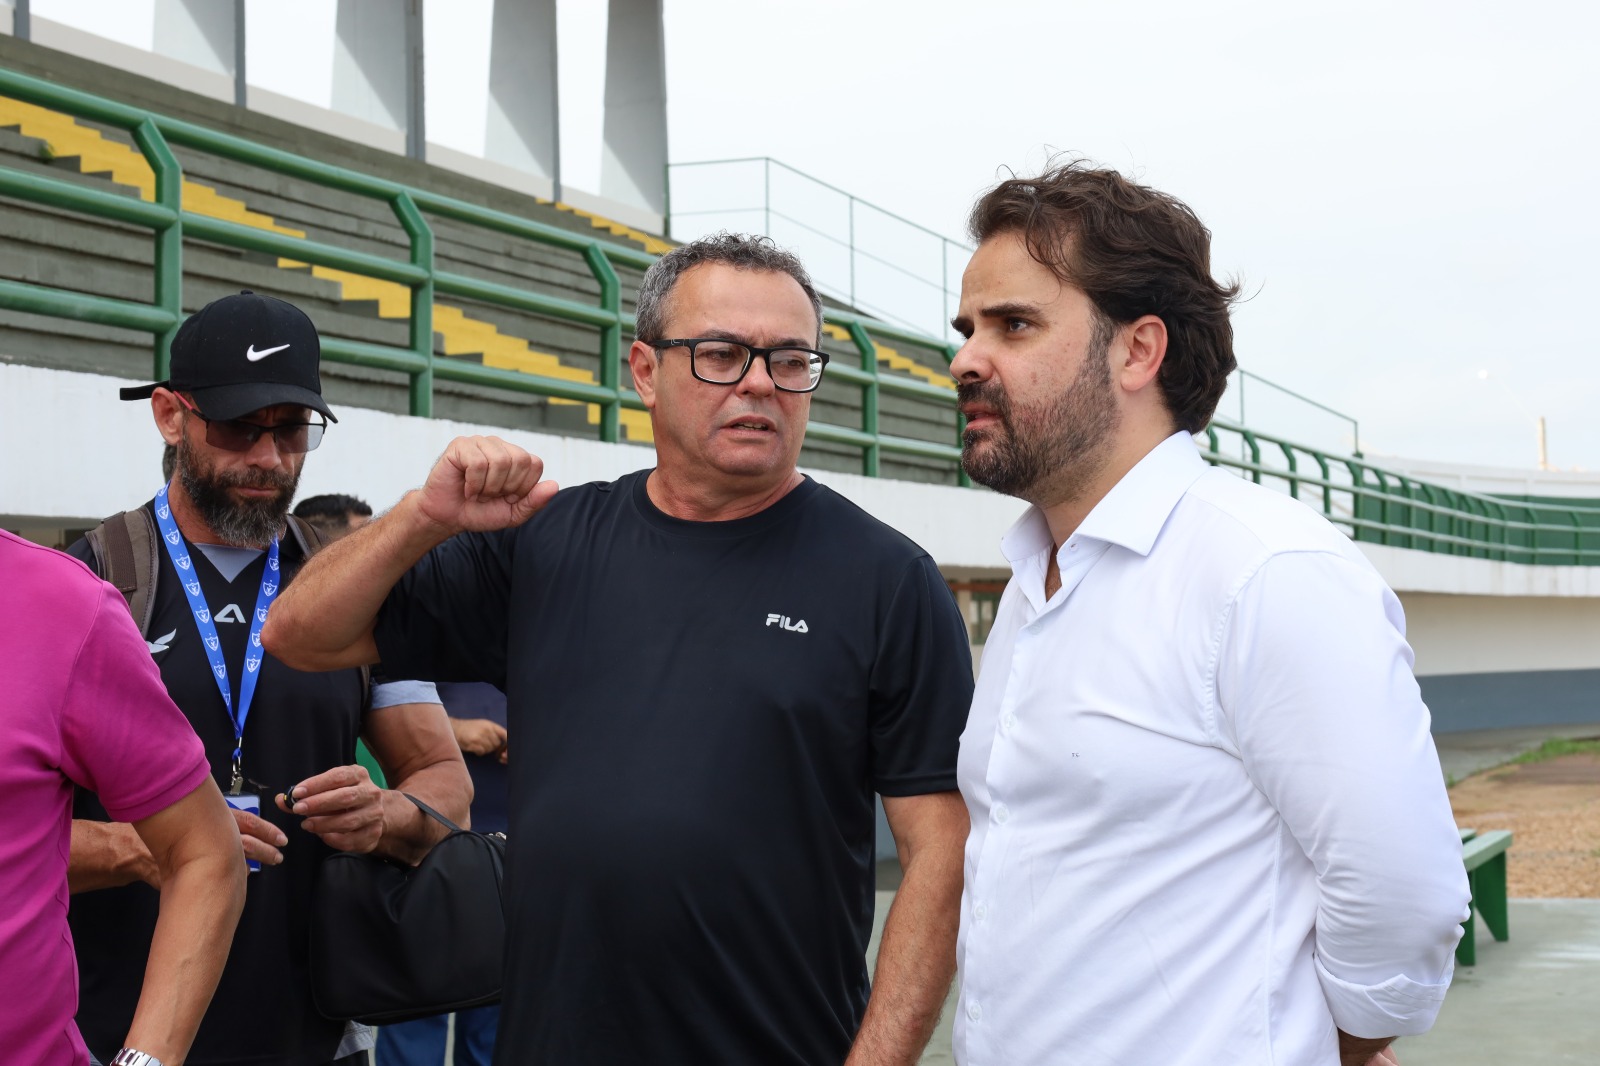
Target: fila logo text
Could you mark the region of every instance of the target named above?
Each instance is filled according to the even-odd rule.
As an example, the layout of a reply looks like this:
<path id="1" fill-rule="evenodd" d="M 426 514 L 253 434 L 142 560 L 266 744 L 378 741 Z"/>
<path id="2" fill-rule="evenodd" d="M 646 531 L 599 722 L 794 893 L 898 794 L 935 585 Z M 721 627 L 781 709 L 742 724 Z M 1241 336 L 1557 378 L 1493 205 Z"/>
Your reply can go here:
<path id="1" fill-rule="evenodd" d="M 801 620 L 793 623 L 788 616 L 773 613 L 767 615 L 765 626 L 770 627 L 776 624 L 786 631 L 800 633 L 805 633 L 809 632 L 806 620 Z"/>

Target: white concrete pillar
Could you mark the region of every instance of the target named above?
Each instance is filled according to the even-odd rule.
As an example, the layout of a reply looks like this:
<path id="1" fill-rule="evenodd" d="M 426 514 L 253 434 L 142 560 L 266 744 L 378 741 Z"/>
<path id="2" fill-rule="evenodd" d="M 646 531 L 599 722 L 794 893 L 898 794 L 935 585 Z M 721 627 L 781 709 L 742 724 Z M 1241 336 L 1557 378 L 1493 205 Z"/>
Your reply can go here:
<path id="1" fill-rule="evenodd" d="M 493 11 L 484 155 L 488 159 L 535 175 L 551 184 L 553 198 L 560 199 L 560 172 L 556 0 L 495 0 Z"/>
<path id="2" fill-rule="evenodd" d="M 374 3 L 369 0 L 338 0 L 331 109 L 389 129 L 408 130 L 408 51 L 407 16 L 410 0 Z"/>
<path id="3" fill-rule="evenodd" d="M 235 72 L 236 32 L 235 22 L 236 8 L 235 0 L 156 0 L 154 12 L 154 52 L 216 73 L 232 77 Z"/>
<path id="4" fill-rule="evenodd" d="M 657 231 L 666 209 L 665 166 L 667 159 L 667 126 L 663 20 L 661 0 L 610 0 L 606 56 L 605 108 L 600 195 L 655 216 Z"/>

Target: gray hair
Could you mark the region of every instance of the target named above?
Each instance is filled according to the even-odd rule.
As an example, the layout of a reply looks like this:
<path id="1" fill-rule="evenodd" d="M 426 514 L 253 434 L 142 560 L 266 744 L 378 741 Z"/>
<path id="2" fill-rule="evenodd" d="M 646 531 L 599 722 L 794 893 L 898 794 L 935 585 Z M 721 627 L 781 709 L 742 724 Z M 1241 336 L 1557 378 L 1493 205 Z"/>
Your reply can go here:
<path id="1" fill-rule="evenodd" d="M 668 299 L 679 278 L 691 268 L 708 263 L 722 263 L 737 269 L 785 274 L 797 282 L 810 300 L 817 319 L 819 345 L 823 318 L 821 301 L 808 273 L 797 256 L 777 246 L 770 237 L 719 232 L 676 248 L 660 257 L 646 272 L 639 287 L 636 306 L 636 337 L 647 342 L 662 340 Z"/>

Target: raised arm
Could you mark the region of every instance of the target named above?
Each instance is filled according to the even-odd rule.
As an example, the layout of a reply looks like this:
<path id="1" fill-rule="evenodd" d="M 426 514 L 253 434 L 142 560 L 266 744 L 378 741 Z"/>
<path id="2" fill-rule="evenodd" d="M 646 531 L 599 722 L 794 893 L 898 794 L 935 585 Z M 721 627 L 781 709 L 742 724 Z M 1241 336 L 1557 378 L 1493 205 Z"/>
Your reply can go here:
<path id="1" fill-rule="evenodd" d="M 407 494 L 391 511 L 317 554 L 277 599 L 262 632 L 266 649 L 294 669 L 324 671 L 368 664 L 378 660 L 373 634 L 377 614 L 392 587 L 424 554 L 459 532 L 505 529 L 524 523 L 556 493 L 556 484 L 542 480 L 543 464 L 539 458 L 496 437 L 467 437 L 454 439 L 431 471 L 423 488 Z"/>
<path id="2" fill-rule="evenodd" d="M 152 860 L 160 886 L 160 906 L 141 993 L 125 1045 L 168 1063 L 183 1062 L 222 972 L 244 901 L 246 876 L 237 829 L 214 781 L 208 777 L 186 797 L 132 825 Z"/>

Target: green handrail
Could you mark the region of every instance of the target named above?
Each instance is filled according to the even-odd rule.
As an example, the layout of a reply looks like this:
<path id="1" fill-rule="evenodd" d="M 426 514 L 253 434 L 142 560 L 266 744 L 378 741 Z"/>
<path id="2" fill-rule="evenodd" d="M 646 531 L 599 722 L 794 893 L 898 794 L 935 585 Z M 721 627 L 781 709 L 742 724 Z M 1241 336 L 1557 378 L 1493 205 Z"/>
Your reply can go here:
<path id="1" fill-rule="evenodd" d="M 1321 513 L 1355 540 L 1512 562 L 1551 565 L 1600 565 L 1600 507 L 1585 503 L 1551 504 L 1512 500 L 1431 485 L 1350 457 L 1332 457 L 1315 448 L 1251 430 L 1216 418 L 1203 433 L 1202 451 L 1211 464 L 1234 469 L 1255 481 L 1321 487 Z M 1274 443 L 1286 458 L 1283 466 L 1268 465 L 1260 460 L 1259 443 Z M 1223 435 L 1258 444 L 1250 460 L 1238 457 Z M 1292 457 L 1309 457 L 1322 472 L 1318 477 Z M 1347 469 L 1348 481 L 1331 477 L 1334 463 Z"/>
<path id="2" fill-rule="evenodd" d="M 129 132 L 156 178 L 155 204 L 65 180 L 0 166 L 0 194 L 151 229 L 155 239 L 155 300 L 144 305 L 18 281 L 0 281 L 0 307 L 151 332 L 155 377 L 166 378 L 170 340 L 182 318 L 182 250 L 186 237 L 345 271 L 406 286 L 411 294 L 406 348 L 326 337 L 322 351 L 330 361 L 401 372 L 409 377 L 409 412 L 431 417 L 434 381 L 442 379 L 595 404 L 601 409 L 599 438 L 610 443 L 621 439 L 621 409 L 643 410 L 638 394 L 621 382 L 622 336 L 636 327 L 632 315 L 622 312 L 618 265 L 645 270 L 656 258 L 646 252 L 305 157 L 1 68 L 0 93 Z M 406 262 L 182 210 L 183 171 L 171 148 L 176 145 L 388 204 L 409 240 Z M 432 300 L 439 294 L 473 299 L 598 330 L 598 384 L 586 384 L 434 357 Z M 427 214 L 581 254 L 601 293 L 596 306 L 436 269 L 435 238 Z M 875 337 L 924 347 L 950 357 L 949 345 L 854 314 L 830 313 L 829 318 L 847 327 L 862 355 L 862 370 L 840 367 L 829 376 L 859 385 L 863 394 L 862 428 L 810 424 L 811 437 L 861 448 L 864 473 L 877 476 L 882 452 L 959 463 L 959 444 L 905 438 L 877 433 L 877 401 L 880 391 L 952 407 L 953 393 L 900 375 L 878 375 Z"/>

